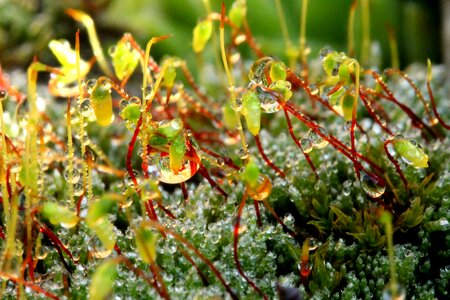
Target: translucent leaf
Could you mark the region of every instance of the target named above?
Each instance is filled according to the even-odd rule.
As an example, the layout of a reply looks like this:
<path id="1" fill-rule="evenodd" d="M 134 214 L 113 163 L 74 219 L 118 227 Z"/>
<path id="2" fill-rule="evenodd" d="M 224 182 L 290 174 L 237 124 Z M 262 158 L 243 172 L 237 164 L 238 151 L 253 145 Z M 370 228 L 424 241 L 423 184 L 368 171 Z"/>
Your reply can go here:
<path id="1" fill-rule="evenodd" d="M 60 63 L 62 67 L 61 70 L 62 74 L 57 74 L 56 77 L 57 81 L 63 83 L 68 84 L 76 81 L 78 77 L 77 75 L 76 56 L 76 52 L 71 48 L 70 43 L 66 40 L 51 40 L 49 43 L 49 48 Z M 89 71 L 90 67 L 88 63 L 80 58 L 80 72 L 81 77 L 85 77 Z"/>
<path id="2" fill-rule="evenodd" d="M 117 277 L 116 263 L 110 260 L 104 262 L 98 266 L 91 280 L 91 283 L 89 289 L 89 299 L 94 300 L 103 300 L 108 298 L 112 292 L 113 285 L 116 277 Z"/>

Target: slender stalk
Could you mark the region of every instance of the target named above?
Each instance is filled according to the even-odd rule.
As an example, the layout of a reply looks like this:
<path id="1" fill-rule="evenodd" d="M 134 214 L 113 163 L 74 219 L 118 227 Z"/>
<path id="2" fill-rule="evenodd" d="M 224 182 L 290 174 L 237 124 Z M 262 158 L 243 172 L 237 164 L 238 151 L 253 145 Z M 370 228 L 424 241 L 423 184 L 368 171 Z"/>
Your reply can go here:
<path id="1" fill-rule="evenodd" d="M 391 55 L 391 64 L 392 68 L 397 69 L 400 67 L 399 60 L 398 46 L 394 28 L 391 25 L 387 26 L 387 30 L 389 42 L 390 49 Z"/>
<path id="2" fill-rule="evenodd" d="M 370 46 L 371 41 L 370 34 L 370 0 L 361 0 L 362 4 L 362 46 L 361 61 L 363 65 L 367 66 L 368 63 L 369 65 L 370 59 L 370 53 L 371 53 L 370 49 L 371 45 Z"/>
<path id="3" fill-rule="evenodd" d="M 348 49 L 348 53 L 349 57 L 353 57 L 355 53 L 354 44 L 354 21 L 355 13 L 357 5 L 357 0 L 354 0 L 351 5 L 349 13 L 348 26 L 347 32 Z"/>
<path id="4" fill-rule="evenodd" d="M 388 212 L 384 211 L 379 221 L 384 224 L 385 228 L 387 246 L 387 250 L 390 264 L 390 281 L 389 285 L 390 285 L 392 299 L 396 299 L 398 294 L 397 277 L 395 261 L 393 245 L 393 236 L 392 219 L 392 215 Z"/>
<path id="5" fill-rule="evenodd" d="M 220 29 L 220 46 L 221 50 L 222 60 L 227 77 L 228 81 L 228 88 L 230 95 L 231 106 L 236 109 L 236 102 L 235 83 L 230 71 L 228 64 L 225 47 L 224 28 L 225 10 L 225 6 L 222 2 L 222 13 Z M 240 117 L 240 112 L 234 109 L 237 123 L 237 128 L 239 132 L 241 140 L 242 148 L 245 154 L 241 156 L 242 160 L 248 158 L 248 147 L 245 135 L 243 129 Z"/>
<path id="6" fill-rule="evenodd" d="M 281 0 L 275 0 L 276 8 L 279 21 L 284 41 L 286 48 L 286 54 L 288 58 L 289 62 L 289 65 L 291 69 L 295 69 L 295 66 L 297 55 L 293 50 L 293 45 L 291 39 L 290 39 L 287 27 L 286 20 L 281 4 Z"/>
<path id="7" fill-rule="evenodd" d="M 306 50 L 306 28 L 307 14 L 308 0 L 302 0 L 301 19 L 300 26 L 299 47 L 299 54 L 301 58 L 301 62 L 303 66 L 307 66 L 307 54 L 305 50 Z"/>
<path id="8" fill-rule="evenodd" d="M 95 56 L 103 72 L 110 78 L 114 78 L 114 74 L 111 70 L 109 65 L 104 55 L 103 50 L 99 41 L 97 33 L 95 27 L 94 23 L 91 17 L 85 13 L 79 10 L 73 9 L 67 9 L 66 12 L 69 15 L 74 19 L 84 25 L 87 31 L 89 40 L 93 50 Z"/>

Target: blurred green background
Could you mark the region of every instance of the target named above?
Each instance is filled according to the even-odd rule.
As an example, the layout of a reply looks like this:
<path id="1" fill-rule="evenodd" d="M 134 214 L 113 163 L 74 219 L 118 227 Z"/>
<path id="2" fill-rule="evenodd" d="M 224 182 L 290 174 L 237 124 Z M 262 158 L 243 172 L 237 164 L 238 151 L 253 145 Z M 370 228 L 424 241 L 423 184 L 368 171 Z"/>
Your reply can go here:
<path id="1" fill-rule="evenodd" d="M 60 0 L 0 0 L 0 62 L 3 67 L 10 68 L 17 66 L 23 67 L 29 64 L 34 54 L 43 62 L 52 63 L 53 59 L 47 47 L 48 41 L 52 38 L 65 38 L 73 43 L 76 29 L 80 26 L 64 13 L 64 9 L 71 7 L 84 10 L 93 16 L 103 45 L 105 50 L 122 36 L 124 32 L 131 32 L 143 47 L 150 37 L 173 33 L 173 37 L 157 46 L 152 53 L 156 57 L 166 54 L 181 56 L 189 60 L 194 57 L 191 48 L 192 30 L 198 20 L 206 16 L 206 11 L 203 0 L 135 0 L 131 1 L 115 0 Z M 439 1 L 413 0 L 371 0 L 371 40 L 379 42 L 381 53 L 380 59 L 385 67 L 390 65 L 390 55 L 387 28 L 392 27 L 397 37 L 402 67 L 414 61 L 425 62 L 428 57 L 435 63 L 442 62 L 440 34 L 441 20 L 439 10 Z M 310 0 L 308 9 L 307 36 L 307 44 L 312 50 L 310 57 L 316 57 L 321 47 L 328 46 L 340 51 L 347 51 L 347 26 L 349 10 L 352 0 Z M 247 0 L 249 24 L 257 40 L 266 54 L 284 58 L 284 44 L 275 7 L 275 0 Z M 281 0 L 286 17 L 291 39 L 297 44 L 298 38 L 301 0 Z M 355 24 L 356 46 L 359 47 L 360 29 L 360 5 L 357 6 Z M 213 10 L 220 11 L 221 0 L 210 0 Z M 86 33 L 82 30 L 83 43 L 87 44 Z M 229 8 L 234 1 L 226 0 L 225 4 Z M 85 47 L 84 52 L 90 51 L 90 47 Z"/>

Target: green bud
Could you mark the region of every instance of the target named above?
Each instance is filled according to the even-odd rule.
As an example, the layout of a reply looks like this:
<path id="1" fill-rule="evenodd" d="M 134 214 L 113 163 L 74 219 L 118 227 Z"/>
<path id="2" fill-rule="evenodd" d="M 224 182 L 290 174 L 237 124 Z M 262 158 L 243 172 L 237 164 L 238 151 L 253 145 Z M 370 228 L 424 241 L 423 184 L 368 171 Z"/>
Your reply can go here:
<path id="1" fill-rule="evenodd" d="M 152 146 L 160 146 L 165 145 L 169 142 L 167 138 L 163 136 L 156 134 L 151 134 L 149 138 L 149 144 Z"/>
<path id="2" fill-rule="evenodd" d="M 160 133 L 167 137 L 170 141 L 171 140 L 175 137 L 180 134 L 183 129 L 184 124 L 183 123 L 181 119 L 177 118 L 174 119 L 170 121 L 161 121 L 157 130 Z"/>
<path id="3" fill-rule="evenodd" d="M 78 78 L 76 60 L 76 52 L 71 48 L 70 43 L 66 40 L 51 40 L 49 43 L 49 47 L 52 52 L 62 66 L 61 71 L 62 73 L 56 75 L 56 81 L 67 84 L 77 81 Z M 80 58 L 80 77 L 85 77 L 89 71 L 90 67 L 88 63 Z"/>
<path id="4" fill-rule="evenodd" d="M 164 72 L 163 76 L 165 84 L 168 88 L 169 88 L 173 87 L 176 76 L 176 70 L 172 63 L 169 63 Z"/>
<path id="5" fill-rule="evenodd" d="M 280 61 L 279 61 L 272 63 L 270 69 L 270 77 L 272 81 L 272 82 L 279 81 L 279 80 L 284 81 L 286 78 L 287 74 L 286 67 L 284 63 Z"/>
<path id="6" fill-rule="evenodd" d="M 392 143 L 396 152 L 402 157 L 405 162 L 412 165 L 416 168 L 428 168 L 428 157 L 421 148 L 417 145 L 408 140 L 404 139 L 399 139 L 392 142 Z"/>
<path id="7" fill-rule="evenodd" d="M 232 107 L 230 102 L 227 102 L 223 108 L 222 107 L 224 125 L 228 128 L 228 129 L 233 130 L 236 128 L 237 124 L 236 116 L 235 112 Z"/>
<path id="8" fill-rule="evenodd" d="M 254 91 L 249 91 L 244 94 L 242 98 L 242 107 L 241 112 L 244 116 L 246 120 L 247 126 L 250 132 L 254 135 L 258 135 L 260 130 L 261 112 L 261 103 L 257 95 Z"/>
<path id="9" fill-rule="evenodd" d="M 260 175 L 260 171 L 258 167 L 253 159 L 250 159 L 247 163 L 245 167 L 243 172 L 241 173 L 241 177 L 245 183 L 246 182 L 250 187 L 254 187 L 258 185 L 259 175 Z"/>
<path id="10" fill-rule="evenodd" d="M 186 153 L 185 137 L 182 133 L 174 138 L 169 148 L 169 162 L 170 168 L 173 172 L 177 173 L 183 165 L 185 153 Z"/>
<path id="11" fill-rule="evenodd" d="M 86 222 L 89 227 L 95 227 L 95 224 L 100 221 L 101 223 L 101 219 L 105 217 L 113 208 L 118 201 L 119 196 L 112 194 L 106 194 L 99 199 L 94 202 L 89 206 L 88 211 L 86 217 Z"/>
<path id="12" fill-rule="evenodd" d="M 199 22 L 195 27 L 193 31 L 193 49 L 195 53 L 199 53 L 202 52 L 205 47 L 206 44 L 209 40 L 212 34 L 213 25 L 211 20 L 206 20 Z"/>
<path id="13" fill-rule="evenodd" d="M 130 122 L 136 125 L 140 117 L 141 112 L 140 110 L 141 106 L 138 104 L 134 103 L 130 103 L 125 107 L 124 107 L 120 113 L 120 116 L 126 121 Z"/>
<path id="14" fill-rule="evenodd" d="M 154 263 L 156 256 L 156 237 L 154 233 L 150 229 L 142 227 L 137 230 L 136 235 L 136 244 L 138 252 L 142 259 L 146 263 Z"/>
<path id="15" fill-rule="evenodd" d="M 236 0 L 233 4 L 229 12 L 229 17 L 230 21 L 238 27 L 240 28 L 241 27 L 243 22 L 246 17 L 247 9 L 245 0 Z"/>
<path id="16" fill-rule="evenodd" d="M 53 202 L 48 202 L 43 205 L 41 211 L 42 214 L 49 219 L 50 223 L 54 225 L 59 224 L 64 227 L 69 228 L 74 227 L 78 222 L 78 218 L 75 212 L 73 212 L 66 207 L 57 204 Z"/>
<path id="17" fill-rule="evenodd" d="M 124 41 L 119 41 L 116 46 L 114 46 L 110 49 L 109 53 L 112 58 L 112 62 L 115 73 L 118 79 L 121 80 L 131 75 L 139 62 L 139 52 L 132 48 L 128 42 Z"/>
<path id="18" fill-rule="evenodd" d="M 89 289 L 89 299 L 96 300 L 101 300 L 110 298 L 110 296 L 117 273 L 116 266 L 115 262 L 111 260 L 104 262 L 98 266 L 91 280 L 91 283 Z"/>
<path id="19" fill-rule="evenodd" d="M 91 104 L 94 110 L 96 117 L 98 123 L 102 126 L 106 126 L 110 124 L 114 120 L 114 116 L 112 104 L 112 99 L 110 87 L 111 87 L 110 83 L 105 80 L 99 80 L 96 84 L 92 90 L 90 98 Z"/>
<path id="20" fill-rule="evenodd" d="M 350 93 L 346 93 L 341 99 L 341 103 L 340 103 L 344 117 L 344 120 L 348 121 L 352 120 L 353 104 L 355 100 L 353 95 Z"/>

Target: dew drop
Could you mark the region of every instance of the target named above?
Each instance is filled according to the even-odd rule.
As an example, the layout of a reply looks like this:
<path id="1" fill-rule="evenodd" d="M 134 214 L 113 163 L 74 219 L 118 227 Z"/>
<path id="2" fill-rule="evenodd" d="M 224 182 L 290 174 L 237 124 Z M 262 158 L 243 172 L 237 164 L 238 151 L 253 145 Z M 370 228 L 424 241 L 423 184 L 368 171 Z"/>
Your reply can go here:
<path id="1" fill-rule="evenodd" d="M 248 150 L 246 150 L 242 148 L 240 149 L 239 149 L 238 153 L 239 157 L 243 160 L 247 159 L 249 156 Z"/>
<path id="2" fill-rule="evenodd" d="M 394 289 L 395 289 L 396 293 L 395 295 L 392 294 L 393 290 L 391 285 L 389 283 L 383 290 L 382 295 L 382 299 L 385 300 L 404 300 L 406 297 L 406 290 L 401 285 L 397 284 L 396 285 Z"/>
<path id="3" fill-rule="evenodd" d="M 258 86 L 256 90 L 257 95 L 261 103 L 261 108 L 267 113 L 274 113 L 279 111 L 283 108 L 281 106 L 277 101 L 277 100 L 276 96 L 272 95 L 272 94 L 265 91 L 260 87 Z"/>
<path id="4" fill-rule="evenodd" d="M 313 149 L 313 147 L 311 139 L 307 138 L 305 138 L 303 139 L 300 140 L 301 147 L 302 145 L 303 152 L 308 153 L 312 151 Z"/>
<path id="5" fill-rule="evenodd" d="M 81 196 L 84 192 L 84 188 L 82 182 L 78 182 L 74 184 L 74 196 Z"/>
<path id="6" fill-rule="evenodd" d="M 379 184 L 378 183 L 375 178 L 366 173 L 362 171 L 360 173 L 361 177 L 360 182 L 361 180 L 361 186 L 368 195 L 373 198 L 378 198 L 384 194 L 386 187 Z"/>
<path id="7" fill-rule="evenodd" d="M 87 93 L 90 94 L 92 93 L 93 89 L 96 85 L 97 84 L 97 80 L 95 79 L 91 79 L 87 81 L 86 84 Z"/>
<path id="8" fill-rule="evenodd" d="M 252 187 L 248 184 L 247 183 L 246 190 L 247 192 L 250 197 L 255 200 L 260 201 L 265 200 L 270 194 L 272 189 L 272 185 L 270 180 L 266 175 L 262 174 L 261 174 L 258 179 L 258 183 L 253 187 Z"/>
<path id="9" fill-rule="evenodd" d="M 326 136 L 329 134 L 328 133 L 324 128 L 320 127 L 319 127 L 318 131 L 322 134 L 321 135 L 315 132 L 316 131 L 309 130 L 308 135 L 308 137 L 311 141 L 313 147 L 317 149 L 319 149 L 323 148 L 328 145 L 328 141 L 327 141 L 320 135 Z"/>
<path id="10" fill-rule="evenodd" d="M 351 194 L 351 182 L 352 181 L 348 180 L 344 182 L 343 185 L 342 191 L 343 195 L 348 196 Z"/>
<path id="11" fill-rule="evenodd" d="M 329 48 L 323 48 L 322 50 L 321 48 L 319 55 L 321 60 L 325 59 L 325 57 L 329 56 L 327 55 L 333 52 L 333 50 Z"/>

